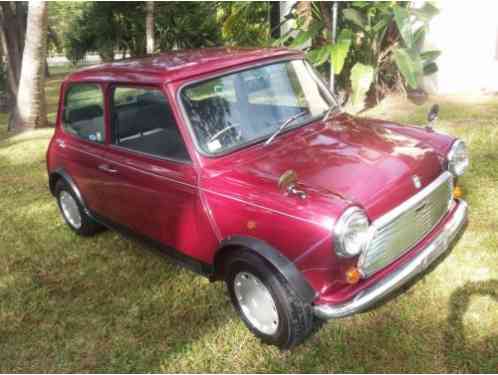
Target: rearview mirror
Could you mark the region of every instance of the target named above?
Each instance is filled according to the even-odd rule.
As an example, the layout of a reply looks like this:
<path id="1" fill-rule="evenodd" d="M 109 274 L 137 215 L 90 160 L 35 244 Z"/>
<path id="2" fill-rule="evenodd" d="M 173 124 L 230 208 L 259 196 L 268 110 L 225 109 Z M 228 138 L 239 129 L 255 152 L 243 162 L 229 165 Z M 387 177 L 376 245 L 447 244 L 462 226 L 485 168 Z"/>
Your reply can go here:
<path id="1" fill-rule="evenodd" d="M 64 108 L 62 114 L 62 121 L 64 124 L 68 124 L 70 123 L 69 116 L 69 108 Z"/>
<path id="2" fill-rule="evenodd" d="M 270 82 L 267 78 L 263 77 L 258 77 L 260 78 L 255 78 L 249 79 L 245 81 L 245 84 L 249 93 L 253 93 L 267 89 L 270 87 Z"/>

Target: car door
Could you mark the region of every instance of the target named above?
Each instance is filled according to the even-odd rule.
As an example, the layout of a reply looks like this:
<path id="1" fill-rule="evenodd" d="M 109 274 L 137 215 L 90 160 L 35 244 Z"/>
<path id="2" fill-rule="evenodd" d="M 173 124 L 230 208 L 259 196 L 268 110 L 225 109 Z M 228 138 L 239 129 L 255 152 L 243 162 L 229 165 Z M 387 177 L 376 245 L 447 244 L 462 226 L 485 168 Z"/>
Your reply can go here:
<path id="1" fill-rule="evenodd" d="M 108 169 L 108 181 L 105 206 L 106 215 L 114 222 L 125 226 L 138 233 L 180 250 L 194 257 L 198 257 L 193 239 L 203 235 L 199 231 L 199 205 L 196 174 L 168 102 L 160 89 L 155 87 L 135 87 L 115 84 L 108 92 L 110 104 L 112 139 L 104 169 Z"/>
<path id="2" fill-rule="evenodd" d="M 104 94 L 104 87 L 95 83 L 67 83 L 64 88 L 64 95 L 61 122 L 62 131 L 55 144 L 58 154 L 62 160 L 62 167 L 72 177 L 79 189 L 88 208 L 95 213 L 103 213 L 102 203 L 103 179 L 107 176 L 99 167 L 105 159 L 106 149 L 106 136 Z"/>

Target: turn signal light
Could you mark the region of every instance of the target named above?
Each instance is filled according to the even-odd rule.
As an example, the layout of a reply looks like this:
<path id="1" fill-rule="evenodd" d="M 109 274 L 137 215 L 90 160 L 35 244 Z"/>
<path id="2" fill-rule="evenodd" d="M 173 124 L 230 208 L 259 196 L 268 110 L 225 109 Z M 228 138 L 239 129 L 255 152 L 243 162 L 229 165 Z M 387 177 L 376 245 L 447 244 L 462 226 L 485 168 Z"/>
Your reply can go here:
<path id="1" fill-rule="evenodd" d="M 352 267 L 348 269 L 345 274 L 347 283 L 351 284 L 355 284 L 361 280 L 361 274 L 359 270 L 355 267 Z"/>
<path id="2" fill-rule="evenodd" d="M 453 190 L 453 196 L 455 199 L 459 199 L 459 198 L 463 197 L 463 189 L 459 186 L 455 186 Z"/>

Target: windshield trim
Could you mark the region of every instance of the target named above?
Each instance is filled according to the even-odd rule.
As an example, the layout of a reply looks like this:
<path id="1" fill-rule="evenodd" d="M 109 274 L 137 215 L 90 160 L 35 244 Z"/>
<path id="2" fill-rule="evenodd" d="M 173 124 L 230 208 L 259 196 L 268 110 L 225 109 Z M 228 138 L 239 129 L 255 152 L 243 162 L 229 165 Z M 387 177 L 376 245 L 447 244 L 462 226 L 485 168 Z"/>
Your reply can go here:
<path id="1" fill-rule="evenodd" d="M 198 140 L 188 115 L 185 109 L 183 101 L 181 97 L 183 90 L 193 85 L 214 79 L 241 72 L 284 62 L 297 61 L 303 61 L 307 67 L 310 74 L 315 81 L 325 94 L 330 102 L 338 105 L 338 101 L 323 82 L 309 66 L 309 62 L 304 57 L 289 56 L 279 59 L 266 60 L 261 62 L 257 62 L 248 66 L 238 67 L 220 72 L 214 73 L 197 79 L 191 80 L 180 85 L 176 92 L 176 100 L 181 110 L 181 113 L 186 124 L 190 135 L 197 152 L 204 157 L 212 159 L 219 158 L 262 142 L 272 135 L 265 135 L 254 139 L 250 141 L 227 148 L 220 152 L 207 153 L 199 144 Z M 297 122 L 293 125 L 289 126 L 280 133 L 279 136 L 300 127 L 302 127 L 316 121 L 323 116 L 323 113 L 302 122 Z"/>

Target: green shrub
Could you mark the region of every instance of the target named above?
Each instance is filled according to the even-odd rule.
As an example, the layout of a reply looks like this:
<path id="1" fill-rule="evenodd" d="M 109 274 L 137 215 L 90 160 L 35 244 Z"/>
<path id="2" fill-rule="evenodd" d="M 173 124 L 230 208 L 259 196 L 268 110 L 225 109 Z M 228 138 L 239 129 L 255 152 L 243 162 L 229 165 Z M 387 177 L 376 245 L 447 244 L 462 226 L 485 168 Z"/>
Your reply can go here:
<path id="1" fill-rule="evenodd" d="M 339 3 L 338 28 L 339 34 L 336 42 L 332 43 L 330 35 L 330 17 L 324 13 L 331 9 L 323 3 L 313 5 L 313 12 L 304 19 L 295 12 L 292 30 L 274 43 L 298 47 L 309 41 L 311 46 L 306 50 L 308 57 L 314 65 L 323 71 L 327 71 L 332 67 L 339 89 L 350 91 L 355 102 L 363 102 L 367 90 L 376 101 L 388 91 L 417 89 L 424 74 L 432 74 L 438 70 L 435 60 L 441 54 L 437 50 L 422 52 L 422 48 L 429 21 L 438 13 L 438 9 L 428 2 L 421 8 L 416 8 L 409 2 L 366 2 L 361 1 Z M 361 93 L 354 91 L 359 87 L 363 88 Z"/>

